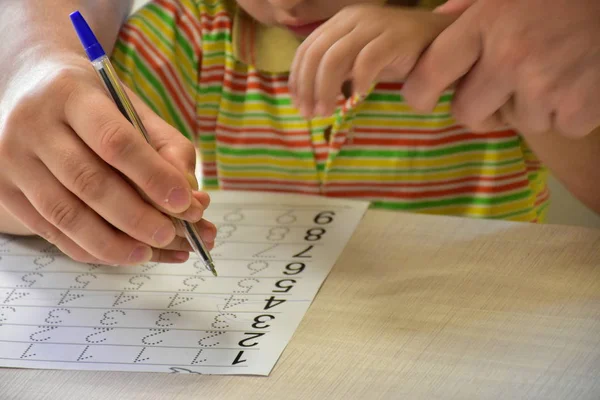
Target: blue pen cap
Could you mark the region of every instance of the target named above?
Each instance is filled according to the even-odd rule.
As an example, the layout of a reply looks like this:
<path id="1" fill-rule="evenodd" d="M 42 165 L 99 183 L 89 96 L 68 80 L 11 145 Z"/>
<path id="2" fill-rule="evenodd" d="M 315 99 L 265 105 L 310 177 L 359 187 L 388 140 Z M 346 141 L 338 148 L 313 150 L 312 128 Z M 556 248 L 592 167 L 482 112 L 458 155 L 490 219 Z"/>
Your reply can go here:
<path id="1" fill-rule="evenodd" d="M 93 61 L 101 57 L 107 55 L 89 26 L 79 11 L 76 11 L 70 14 L 70 18 L 80 41 L 81 42 L 90 61 Z"/>

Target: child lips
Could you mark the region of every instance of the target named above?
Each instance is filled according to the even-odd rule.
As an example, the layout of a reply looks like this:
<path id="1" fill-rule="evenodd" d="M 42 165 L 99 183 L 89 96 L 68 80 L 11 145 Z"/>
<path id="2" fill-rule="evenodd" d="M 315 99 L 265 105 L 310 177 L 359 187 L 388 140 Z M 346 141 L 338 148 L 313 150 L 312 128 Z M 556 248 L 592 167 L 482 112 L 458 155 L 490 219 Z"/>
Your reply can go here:
<path id="1" fill-rule="evenodd" d="M 301 25 L 297 24 L 285 24 L 286 28 L 300 36 L 308 36 L 325 22 L 325 20 L 320 20 L 322 21 L 318 21 Z"/>

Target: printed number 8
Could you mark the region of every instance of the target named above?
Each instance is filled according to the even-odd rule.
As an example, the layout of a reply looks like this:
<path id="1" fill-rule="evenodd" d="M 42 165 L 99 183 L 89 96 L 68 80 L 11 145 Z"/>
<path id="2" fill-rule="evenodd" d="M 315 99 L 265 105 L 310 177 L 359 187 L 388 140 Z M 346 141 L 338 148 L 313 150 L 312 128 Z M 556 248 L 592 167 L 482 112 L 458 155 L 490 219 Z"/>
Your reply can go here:
<path id="1" fill-rule="evenodd" d="M 326 230 L 322 228 L 312 228 L 307 231 L 304 239 L 307 241 L 317 241 L 321 239 L 322 237 L 326 232 Z"/>

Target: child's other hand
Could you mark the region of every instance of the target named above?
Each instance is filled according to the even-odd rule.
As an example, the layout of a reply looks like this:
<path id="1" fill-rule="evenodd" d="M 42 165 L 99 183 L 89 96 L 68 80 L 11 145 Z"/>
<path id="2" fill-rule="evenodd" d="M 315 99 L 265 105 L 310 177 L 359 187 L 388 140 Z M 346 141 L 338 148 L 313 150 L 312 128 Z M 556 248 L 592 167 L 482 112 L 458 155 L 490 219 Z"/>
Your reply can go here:
<path id="1" fill-rule="evenodd" d="M 189 245 L 176 236 L 175 226 L 165 213 L 199 223 L 209 202 L 208 194 L 194 192 L 195 178 L 185 177 L 194 172 L 195 152 L 192 144 L 142 103 L 133 93 L 129 93 L 158 151 L 154 150 L 121 114 L 106 92 L 88 61 L 80 56 L 69 53 L 47 55 L 34 60 L 24 60 L 0 93 L 0 204 L 29 230 L 53 243 L 69 256 L 78 261 L 108 264 L 131 265 L 148 261 L 177 262 L 187 260 Z M 198 224 L 208 245 L 213 243 L 217 231 L 212 224 L 202 221 Z M 138 190 L 153 202 L 154 206 L 148 204 Z"/>
<path id="2" fill-rule="evenodd" d="M 352 81 L 353 94 L 365 95 L 375 81 L 396 81 L 404 79 L 410 72 L 425 49 L 455 18 L 449 15 L 435 14 L 430 12 L 389 6 L 358 5 L 345 8 L 320 27 L 307 38 L 298 49 L 292 67 L 289 82 L 290 91 L 295 105 L 306 118 L 330 115 L 334 110 L 344 82 Z"/>

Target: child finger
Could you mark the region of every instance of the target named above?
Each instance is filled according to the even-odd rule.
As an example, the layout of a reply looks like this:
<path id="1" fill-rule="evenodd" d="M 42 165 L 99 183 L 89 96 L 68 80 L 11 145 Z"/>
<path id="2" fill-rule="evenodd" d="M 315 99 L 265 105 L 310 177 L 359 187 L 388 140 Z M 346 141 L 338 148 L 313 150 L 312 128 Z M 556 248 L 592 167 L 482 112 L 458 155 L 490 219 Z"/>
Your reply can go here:
<path id="1" fill-rule="evenodd" d="M 382 34 L 362 48 L 356 59 L 352 73 L 354 81 L 354 88 L 355 92 L 361 95 L 365 95 L 373 83 L 380 77 L 385 69 L 393 69 L 393 74 L 387 74 L 386 79 L 403 80 L 413 67 L 418 59 L 420 49 L 415 49 L 409 44 L 403 46 L 398 44 L 397 38 Z"/>
<path id="2" fill-rule="evenodd" d="M 356 29 L 340 39 L 331 46 L 325 53 L 316 73 L 316 78 L 314 99 L 315 105 L 315 114 L 321 116 L 330 115 L 335 109 L 337 97 L 341 91 L 341 87 L 348 76 L 352 76 L 352 71 L 354 63 L 362 48 L 369 45 L 373 38 L 377 38 L 377 34 L 373 33 L 367 33 L 361 30 Z"/>
<path id="3" fill-rule="evenodd" d="M 297 91 L 299 82 L 298 77 L 301 65 L 304 60 L 306 52 L 318 38 L 320 33 L 329 23 L 329 21 L 316 30 L 303 41 L 297 49 L 291 65 L 289 78 L 288 79 L 288 86 L 293 103 L 296 108 L 300 107 L 297 101 Z"/>
<path id="4" fill-rule="evenodd" d="M 312 118 L 312 114 L 315 106 L 314 102 L 315 82 L 317 70 L 324 55 L 330 47 L 340 39 L 348 34 L 353 28 L 347 24 L 338 23 L 331 25 L 330 29 L 324 30 L 305 52 L 299 68 L 297 78 L 299 83 L 296 90 L 296 95 L 300 110 L 303 116 L 308 119 Z"/>

